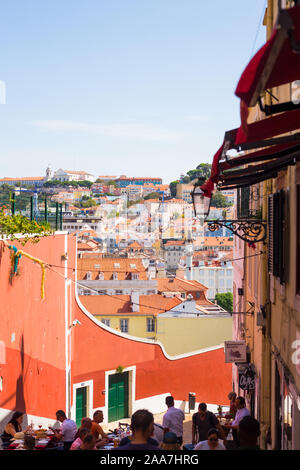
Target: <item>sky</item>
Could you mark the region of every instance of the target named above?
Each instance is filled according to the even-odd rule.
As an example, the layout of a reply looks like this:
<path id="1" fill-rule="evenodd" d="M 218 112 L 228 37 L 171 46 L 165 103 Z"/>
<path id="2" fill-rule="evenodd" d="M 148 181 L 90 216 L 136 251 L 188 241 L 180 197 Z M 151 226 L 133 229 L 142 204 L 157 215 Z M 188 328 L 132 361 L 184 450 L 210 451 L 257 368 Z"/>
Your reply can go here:
<path id="1" fill-rule="evenodd" d="M 239 101 L 234 93 L 239 77 L 250 59 L 265 41 L 265 27 L 261 24 L 267 0 L 83 0 L 12 0 L 2 3 L 0 21 L 0 177 L 43 176 L 49 164 L 52 169 L 83 170 L 96 175 L 161 177 L 164 183 L 168 183 L 203 162 L 211 163 L 214 154 L 221 144 L 226 130 L 239 126 Z"/>

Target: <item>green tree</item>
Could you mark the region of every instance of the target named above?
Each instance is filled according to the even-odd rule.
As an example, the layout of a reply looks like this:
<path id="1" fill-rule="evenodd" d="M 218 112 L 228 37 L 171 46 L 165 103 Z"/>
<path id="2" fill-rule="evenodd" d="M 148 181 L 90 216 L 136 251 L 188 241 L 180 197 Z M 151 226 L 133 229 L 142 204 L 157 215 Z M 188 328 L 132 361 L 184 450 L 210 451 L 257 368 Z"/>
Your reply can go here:
<path id="1" fill-rule="evenodd" d="M 227 201 L 226 197 L 220 192 L 217 192 L 213 194 L 211 201 L 211 205 L 212 207 L 223 208 L 227 207 L 230 205 Z"/>
<path id="2" fill-rule="evenodd" d="M 169 185 L 171 196 L 173 198 L 177 197 L 176 196 L 176 188 L 178 183 L 179 185 L 179 180 L 175 180 L 177 181 L 172 181 Z"/>
<path id="3" fill-rule="evenodd" d="M 228 312 L 233 312 L 233 296 L 232 292 L 228 292 L 226 293 L 220 293 L 216 294 L 215 299 L 218 305 Z"/>
<path id="4" fill-rule="evenodd" d="M 150 193 L 146 196 L 144 198 L 145 200 L 152 199 L 159 199 L 161 197 L 159 193 L 155 192 L 151 192 L 153 193 Z"/>

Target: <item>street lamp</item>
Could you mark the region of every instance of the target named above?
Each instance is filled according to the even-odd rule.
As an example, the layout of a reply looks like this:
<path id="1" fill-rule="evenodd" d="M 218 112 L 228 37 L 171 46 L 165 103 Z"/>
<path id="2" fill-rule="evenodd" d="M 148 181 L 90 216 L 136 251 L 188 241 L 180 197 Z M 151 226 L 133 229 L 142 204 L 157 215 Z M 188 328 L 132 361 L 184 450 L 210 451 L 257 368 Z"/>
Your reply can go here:
<path id="1" fill-rule="evenodd" d="M 211 197 L 207 197 L 202 190 L 201 187 L 204 183 L 204 178 L 198 178 L 198 181 L 195 183 L 194 188 L 191 193 L 195 215 L 198 217 L 202 218 L 207 219 L 208 216 L 210 211 Z"/>

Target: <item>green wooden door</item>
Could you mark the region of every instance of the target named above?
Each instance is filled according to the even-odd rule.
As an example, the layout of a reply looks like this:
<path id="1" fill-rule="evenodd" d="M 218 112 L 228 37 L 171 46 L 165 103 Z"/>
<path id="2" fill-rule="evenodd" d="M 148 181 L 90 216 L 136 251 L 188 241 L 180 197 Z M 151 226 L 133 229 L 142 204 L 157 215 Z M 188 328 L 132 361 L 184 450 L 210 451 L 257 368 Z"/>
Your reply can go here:
<path id="1" fill-rule="evenodd" d="M 121 374 L 116 374 L 109 376 L 109 385 L 108 408 L 108 421 L 110 422 L 117 421 L 123 418 L 128 418 L 128 396 L 129 398 L 128 389 L 128 372 L 125 372 Z"/>
<path id="2" fill-rule="evenodd" d="M 76 390 L 76 423 L 78 427 L 80 426 L 82 418 L 87 417 L 87 387 L 81 387 Z"/>

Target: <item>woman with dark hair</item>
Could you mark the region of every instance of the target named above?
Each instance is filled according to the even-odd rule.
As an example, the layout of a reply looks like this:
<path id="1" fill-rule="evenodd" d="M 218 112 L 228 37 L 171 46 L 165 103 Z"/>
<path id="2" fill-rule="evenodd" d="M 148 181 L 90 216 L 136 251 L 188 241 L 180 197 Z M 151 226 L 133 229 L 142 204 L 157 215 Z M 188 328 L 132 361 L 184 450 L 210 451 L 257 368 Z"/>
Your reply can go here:
<path id="1" fill-rule="evenodd" d="M 1 436 L 3 448 L 7 448 L 9 445 L 11 440 L 17 432 L 21 432 L 22 430 L 22 425 L 24 413 L 23 412 L 15 411 L 12 416 L 10 420 L 5 427 L 2 435 Z"/>
<path id="2" fill-rule="evenodd" d="M 208 431 L 208 434 L 207 439 L 208 440 L 199 442 L 194 448 L 193 450 L 226 450 L 226 449 L 222 442 L 219 441 L 219 433 L 217 429 L 213 428 Z"/>
<path id="3" fill-rule="evenodd" d="M 143 409 L 142 410 L 138 410 L 132 415 L 131 420 L 131 425 L 132 437 L 130 438 L 130 442 L 120 447 L 115 448 L 117 449 L 122 450 L 156 450 L 158 449 L 157 445 L 150 444 L 149 441 L 150 436 L 153 434 L 154 422 L 154 418 L 152 413 L 147 410 Z"/>

